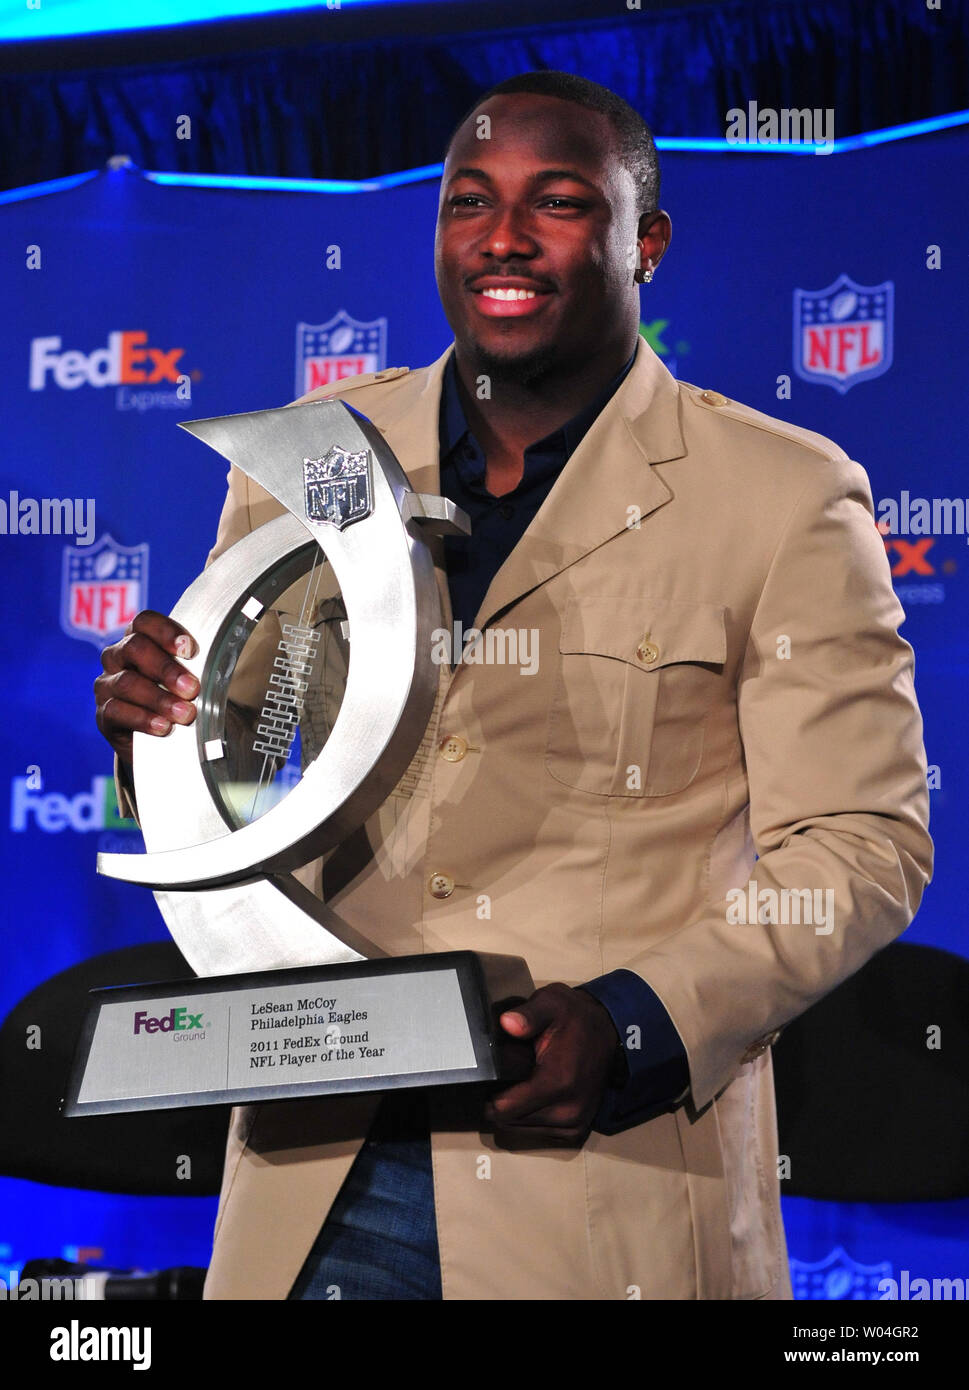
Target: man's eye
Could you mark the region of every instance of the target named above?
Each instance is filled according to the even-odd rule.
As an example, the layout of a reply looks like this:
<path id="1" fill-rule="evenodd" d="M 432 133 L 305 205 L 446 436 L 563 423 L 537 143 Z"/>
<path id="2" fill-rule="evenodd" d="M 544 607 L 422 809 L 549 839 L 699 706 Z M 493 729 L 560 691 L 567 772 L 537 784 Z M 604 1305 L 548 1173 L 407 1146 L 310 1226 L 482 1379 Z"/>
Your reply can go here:
<path id="1" fill-rule="evenodd" d="M 547 207 L 554 205 L 568 210 L 581 209 L 587 205 L 578 200 L 564 197 L 547 198 L 543 201 L 542 206 Z"/>
<path id="2" fill-rule="evenodd" d="M 449 200 L 449 205 L 453 207 L 482 205 L 483 200 L 476 195 L 460 195 Z"/>

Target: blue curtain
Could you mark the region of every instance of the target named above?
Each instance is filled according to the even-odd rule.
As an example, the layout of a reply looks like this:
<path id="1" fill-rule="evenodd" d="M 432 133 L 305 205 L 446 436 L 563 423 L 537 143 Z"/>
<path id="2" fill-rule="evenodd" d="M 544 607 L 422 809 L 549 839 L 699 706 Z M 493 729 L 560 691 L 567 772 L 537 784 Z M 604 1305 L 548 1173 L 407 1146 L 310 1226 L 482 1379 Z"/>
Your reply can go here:
<path id="1" fill-rule="evenodd" d="M 497 31 L 334 43 L 168 62 L 5 75 L 0 98 L 0 184 L 12 188 L 102 166 L 112 154 L 128 154 L 142 169 L 319 178 L 362 178 L 437 162 L 455 122 L 481 91 L 515 72 L 542 67 L 566 69 L 601 82 L 625 96 L 661 135 L 723 137 L 726 110 L 754 99 L 762 106 L 834 108 L 837 137 L 969 107 L 969 6 L 950 0 L 932 10 L 921 0 L 747 0 L 665 13 L 631 9 L 619 0 L 611 17 Z M 179 116 L 191 117 L 191 138 L 178 138 Z M 15 45 L 8 45 L 0 67 L 15 67 Z"/>

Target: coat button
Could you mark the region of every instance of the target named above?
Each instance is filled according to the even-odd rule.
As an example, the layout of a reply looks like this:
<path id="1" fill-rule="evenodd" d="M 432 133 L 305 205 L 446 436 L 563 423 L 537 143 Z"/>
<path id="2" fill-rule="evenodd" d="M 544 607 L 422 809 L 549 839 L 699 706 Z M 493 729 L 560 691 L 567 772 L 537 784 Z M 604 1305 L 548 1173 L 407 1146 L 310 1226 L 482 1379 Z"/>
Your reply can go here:
<path id="1" fill-rule="evenodd" d="M 704 390 L 699 398 L 709 405 L 716 407 L 724 406 L 727 402 L 727 398 L 719 392 L 710 390 Z"/>
<path id="2" fill-rule="evenodd" d="M 458 735 L 448 735 L 440 741 L 440 752 L 443 759 L 449 762 L 459 762 L 464 758 L 468 750 L 467 740 Z"/>
<path id="3" fill-rule="evenodd" d="M 659 649 L 656 644 L 645 638 L 639 645 L 636 650 L 637 659 L 645 664 L 650 664 L 655 662 L 659 656 Z"/>
<path id="4" fill-rule="evenodd" d="M 433 898 L 442 899 L 449 897 L 454 890 L 455 882 L 451 876 L 443 873 L 433 873 L 428 880 L 428 890 Z"/>

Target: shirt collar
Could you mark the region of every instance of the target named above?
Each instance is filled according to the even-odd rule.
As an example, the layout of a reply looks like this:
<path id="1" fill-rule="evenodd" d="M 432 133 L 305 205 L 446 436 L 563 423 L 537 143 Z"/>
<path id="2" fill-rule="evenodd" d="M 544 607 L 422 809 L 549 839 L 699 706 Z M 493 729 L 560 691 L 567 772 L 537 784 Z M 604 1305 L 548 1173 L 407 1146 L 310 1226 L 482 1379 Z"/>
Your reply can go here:
<path id="1" fill-rule="evenodd" d="M 636 349 L 614 378 L 594 400 L 557 430 L 528 446 L 525 452 L 559 453 L 563 464 L 574 452 L 584 435 L 618 388 L 633 365 Z M 470 432 L 459 394 L 454 352 L 448 358 L 443 374 L 440 417 L 440 457 L 442 463 Z"/>

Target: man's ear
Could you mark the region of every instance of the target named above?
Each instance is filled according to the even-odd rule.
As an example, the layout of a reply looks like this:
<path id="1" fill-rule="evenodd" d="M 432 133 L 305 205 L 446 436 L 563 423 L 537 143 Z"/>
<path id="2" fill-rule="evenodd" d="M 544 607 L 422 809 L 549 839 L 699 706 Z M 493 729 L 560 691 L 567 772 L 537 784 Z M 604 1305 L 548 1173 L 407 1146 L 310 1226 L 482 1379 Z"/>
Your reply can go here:
<path id="1" fill-rule="evenodd" d="M 665 211 L 659 209 L 651 213 L 643 214 L 639 221 L 637 234 L 640 251 L 640 264 L 643 269 L 650 268 L 655 270 L 671 242 L 672 230 L 671 219 Z"/>

